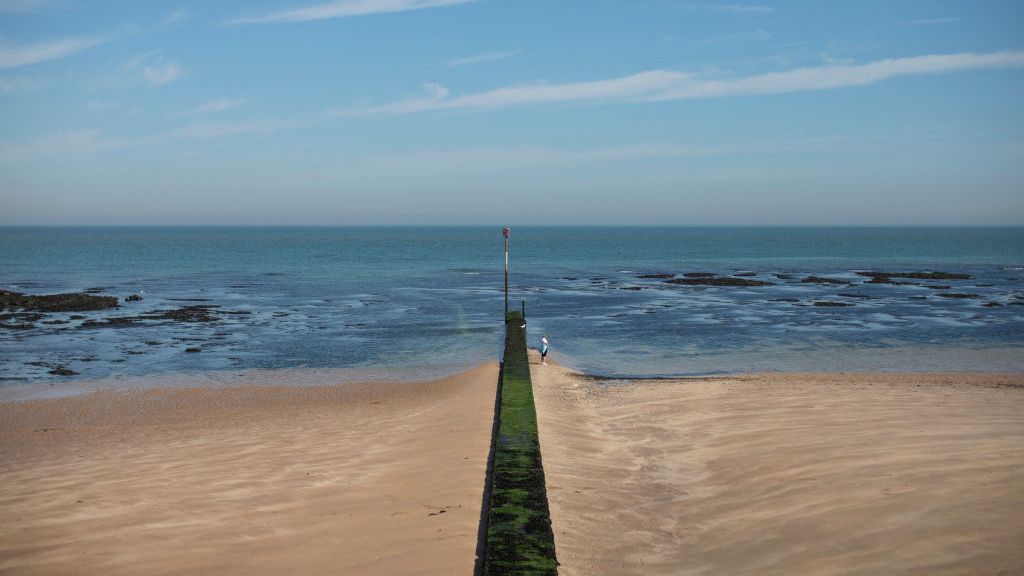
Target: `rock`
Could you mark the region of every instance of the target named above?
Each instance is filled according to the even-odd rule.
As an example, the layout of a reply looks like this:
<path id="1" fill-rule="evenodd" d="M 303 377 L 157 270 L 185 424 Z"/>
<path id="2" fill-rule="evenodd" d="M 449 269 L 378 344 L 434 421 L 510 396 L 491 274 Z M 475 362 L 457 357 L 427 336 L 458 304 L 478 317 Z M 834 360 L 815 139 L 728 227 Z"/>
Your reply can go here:
<path id="1" fill-rule="evenodd" d="M 942 290 L 949 289 L 952 287 L 949 285 L 933 285 L 923 284 L 922 286 L 929 289 L 938 290 Z"/>
<path id="2" fill-rule="evenodd" d="M 35 325 L 30 323 L 8 323 L 0 322 L 0 328 L 4 329 L 15 330 L 23 330 L 35 328 Z"/>
<path id="3" fill-rule="evenodd" d="M 676 278 L 663 281 L 667 283 L 682 285 L 697 285 L 720 286 L 749 287 L 773 285 L 772 283 L 763 281 L 732 277 L 701 277 Z"/>
<path id="4" fill-rule="evenodd" d="M 848 293 L 839 293 L 838 296 L 851 298 L 868 299 L 874 299 L 874 297 L 869 295 L 864 294 Z"/>
<path id="5" fill-rule="evenodd" d="M 820 277 L 811 275 L 801 279 L 801 283 L 829 284 L 847 285 L 851 283 L 844 280 L 824 277 Z"/>
<path id="6" fill-rule="evenodd" d="M 81 328 L 127 327 L 136 325 L 147 320 L 201 323 L 217 321 L 211 310 L 218 307 L 214 305 L 194 305 L 172 310 L 159 311 L 147 314 L 142 314 L 134 316 L 127 316 L 113 317 L 101 320 L 88 320 L 80 325 Z"/>
<path id="7" fill-rule="evenodd" d="M 643 274 L 638 276 L 638 278 L 645 279 L 667 279 L 672 278 L 676 275 L 667 273 L 652 273 L 650 274 Z"/>
<path id="8" fill-rule="evenodd" d="M 644 287 L 638 286 L 624 286 L 619 289 L 624 290 L 639 291 L 644 289 Z"/>
<path id="9" fill-rule="evenodd" d="M 790 280 L 794 279 L 794 276 L 790 274 L 775 274 L 774 276 L 779 279 L 782 280 Z"/>
<path id="10" fill-rule="evenodd" d="M 138 302 L 143 300 L 142 296 L 138 294 L 133 294 L 126 296 L 124 299 L 125 302 Z"/>
<path id="11" fill-rule="evenodd" d="M 738 272 L 734 274 L 734 276 L 741 277 L 753 277 L 757 276 L 757 272 L 745 271 L 743 272 Z"/>
<path id="12" fill-rule="evenodd" d="M 844 302 L 828 301 L 815 301 L 812 305 L 819 307 L 846 307 L 853 306 L 853 304 Z"/>
<path id="13" fill-rule="evenodd" d="M 67 320 L 55 319 L 51 319 L 53 320 L 46 320 L 42 322 L 43 324 L 54 325 L 66 324 L 70 322 Z"/>
<path id="14" fill-rule="evenodd" d="M 99 296 L 81 293 L 71 293 L 48 295 L 28 295 L 4 290 L 0 290 L 0 310 L 8 307 L 40 312 L 90 311 L 118 307 L 117 298 L 112 296 Z"/>
<path id="15" fill-rule="evenodd" d="M 872 278 L 872 283 L 894 283 L 887 281 L 891 278 L 904 278 L 934 280 L 967 280 L 972 278 L 970 275 L 935 271 L 933 272 L 889 272 L 867 271 L 859 271 L 854 274 Z"/>
<path id="16" fill-rule="evenodd" d="M 190 347 L 185 349 L 186 354 L 187 353 L 197 353 L 201 352 L 201 349 L 197 347 Z"/>
<path id="17" fill-rule="evenodd" d="M 63 365 L 59 365 L 49 371 L 49 374 L 63 376 L 71 376 L 79 374 Z"/>
<path id="18" fill-rule="evenodd" d="M 937 271 L 933 271 L 931 272 L 912 272 L 900 274 L 890 274 L 890 276 L 904 278 L 936 280 L 968 280 L 973 278 L 969 274 L 952 273 Z"/>
<path id="19" fill-rule="evenodd" d="M 976 294 L 954 293 L 941 293 L 937 295 L 944 298 L 959 299 L 973 299 L 980 297 Z"/>
<path id="20" fill-rule="evenodd" d="M 689 278 L 712 278 L 716 276 L 716 273 L 704 272 L 689 272 L 683 274 L 684 277 Z"/>
<path id="21" fill-rule="evenodd" d="M 983 304 L 982 305 L 982 306 L 987 307 L 1001 307 L 1002 305 L 1001 303 L 995 302 L 990 301 Z"/>
<path id="22" fill-rule="evenodd" d="M 772 299 L 769 301 L 776 302 L 785 302 L 794 303 L 799 302 L 799 299 L 795 298 L 774 298 L 776 299 Z"/>

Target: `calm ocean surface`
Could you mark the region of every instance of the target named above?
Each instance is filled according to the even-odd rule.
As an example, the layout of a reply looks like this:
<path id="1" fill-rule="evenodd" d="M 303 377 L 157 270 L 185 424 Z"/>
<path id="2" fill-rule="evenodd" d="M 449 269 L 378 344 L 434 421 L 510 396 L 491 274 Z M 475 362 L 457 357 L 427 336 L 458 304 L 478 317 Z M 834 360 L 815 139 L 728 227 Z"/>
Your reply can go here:
<path id="1" fill-rule="evenodd" d="M 588 372 L 606 375 L 700 374 L 762 370 L 1024 370 L 1024 228 L 627 228 L 517 227 L 511 232 L 512 302 L 517 309 L 525 299 L 532 344 L 546 332 L 555 358 Z M 50 314 L 24 329 L 0 328 L 0 376 L 6 385 L 55 380 L 48 371 L 64 364 L 85 378 L 277 368 L 399 368 L 422 374 L 448 372 L 499 356 L 502 325 L 502 239 L 498 228 L 24 228 L 0 228 L 0 288 L 36 294 L 98 289 L 120 298 L 141 291 L 145 300 L 108 311 Z M 213 322 L 149 320 L 122 327 L 82 327 L 83 322 L 190 306 L 212 306 Z M 641 274 L 689 272 L 739 273 L 774 284 L 761 287 L 677 286 Z M 908 284 L 866 284 L 856 270 L 899 272 L 938 270 L 972 275 L 971 280 L 903 280 Z M 827 276 L 852 283 L 826 285 L 800 282 L 807 275 Z M 819 301 L 842 302 L 850 306 L 815 306 Z M 942 297 L 943 293 L 967 294 L 965 298 Z"/>

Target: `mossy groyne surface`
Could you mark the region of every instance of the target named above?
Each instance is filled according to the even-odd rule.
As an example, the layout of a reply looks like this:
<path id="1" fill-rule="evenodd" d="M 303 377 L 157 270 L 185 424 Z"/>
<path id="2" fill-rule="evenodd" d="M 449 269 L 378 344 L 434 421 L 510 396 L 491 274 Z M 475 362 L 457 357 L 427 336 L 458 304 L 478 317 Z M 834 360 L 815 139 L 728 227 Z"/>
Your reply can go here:
<path id="1" fill-rule="evenodd" d="M 483 569 L 484 576 L 513 575 L 557 575 L 557 565 L 538 436 L 537 422 L 522 315 L 513 311 L 506 317 L 506 339 L 502 369 L 498 428 L 494 444 L 494 460 L 489 499 L 486 550 Z"/>

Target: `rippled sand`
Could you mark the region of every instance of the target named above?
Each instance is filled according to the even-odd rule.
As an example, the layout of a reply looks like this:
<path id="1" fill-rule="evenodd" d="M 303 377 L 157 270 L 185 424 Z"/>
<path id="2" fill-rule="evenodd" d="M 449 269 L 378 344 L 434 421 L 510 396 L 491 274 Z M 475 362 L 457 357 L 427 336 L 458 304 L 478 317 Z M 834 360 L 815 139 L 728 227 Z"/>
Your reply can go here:
<path id="1" fill-rule="evenodd" d="M 376 383 L 302 387 L 197 387 L 94 392 L 75 397 L 0 403 L 0 573 L 9 574 L 469 574 L 473 571 L 498 368 L 493 363 L 441 380 L 416 383 Z"/>
<path id="2" fill-rule="evenodd" d="M 1024 574 L 1024 375 L 940 374 L 773 374 L 694 380 L 596 383 L 562 367 L 532 365 L 544 465 L 561 574 L 783 575 L 800 574 Z"/>

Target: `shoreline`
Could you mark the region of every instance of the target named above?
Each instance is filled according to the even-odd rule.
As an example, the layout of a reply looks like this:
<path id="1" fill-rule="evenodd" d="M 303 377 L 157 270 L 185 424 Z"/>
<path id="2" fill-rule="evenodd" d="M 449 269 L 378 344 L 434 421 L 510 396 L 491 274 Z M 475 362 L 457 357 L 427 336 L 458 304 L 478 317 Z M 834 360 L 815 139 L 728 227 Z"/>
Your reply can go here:
<path id="1" fill-rule="evenodd" d="M 561 574 L 791 574 L 795 573 L 906 574 L 1016 573 L 1024 569 L 1024 556 L 1017 545 L 1024 535 L 1024 419 L 1024 374 L 955 373 L 917 374 L 772 373 L 684 380 L 626 381 L 609 386 L 552 363 L 541 368 L 534 352 L 531 361 L 548 494 Z"/>

